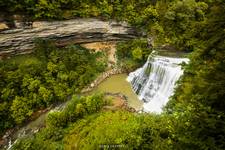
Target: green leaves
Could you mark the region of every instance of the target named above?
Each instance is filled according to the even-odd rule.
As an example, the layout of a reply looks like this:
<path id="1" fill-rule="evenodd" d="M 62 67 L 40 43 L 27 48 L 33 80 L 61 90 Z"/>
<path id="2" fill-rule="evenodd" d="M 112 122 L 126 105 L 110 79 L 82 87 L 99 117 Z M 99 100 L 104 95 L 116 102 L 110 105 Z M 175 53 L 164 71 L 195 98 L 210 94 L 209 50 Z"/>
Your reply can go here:
<path id="1" fill-rule="evenodd" d="M 48 115 L 47 121 L 47 125 L 52 128 L 56 127 L 58 128 L 67 126 L 69 123 L 77 121 L 77 120 L 82 118 L 87 114 L 91 114 L 97 112 L 105 105 L 105 101 L 103 95 L 101 94 L 95 94 L 90 96 L 84 97 L 80 97 L 80 98 L 74 95 L 73 95 L 71 100 L 67 105 L 62 111 L 58 111 L 52 112 Z"/>
<path id="2" fill-rule="evenodd" d="M 66 119 L 65 113 L 56 111 L 54 112 L 49 113 L 49 114 L 46 121 L 47 126 L 51 127 L 52 128 L 64 127 L 65 126 L 67 122 L 67 117 Z"/>
<path id="3" fill-rule="evenodd" d="M 195 14 L 198 19 L 202 20 L 201 17 L 205 17 L 204 22 L 200 23 L 202 28 L 194 28 L 199 30 L 197 34 L 191 30 L 187 29 L 190 33 L 190 36 L 195 37 L 195 41 L 199 45 L 191 45 L 194 47 L 194 51 L 191 55 L 189 65 L 185 67 L 186 69 L 183 78 L 180 82 L 175 94 L 169 103 L 167 112 L 172 109 L 172 114 L 177 120 L 179 124 L 172 126 L 175 130 L 174 135 L 176 143 L 176 147 L 188 147 L 192 149 L 223 149 L 225 144 L 224 141 L 224 120 L 220 118 L 225 116 L 224 111 L 225 104 L 223 98 L 225 95 L 224 89 L 225 83 L 225 71 L 223 66 L 225 65 L 224 60 L 225 53 L 224 30 L 224 18 L 221 14 L 225 14 L 224 7 L 224 3 L 212 2 L 208 3 L 208 12 L 204 11 L 207 8 L 205 3 L 199 2 L 193 5 L 188 5 L 188 7 L 194 6 L 196 12 Z M 186 24 L 190 23 L 199 27 L 199 23 L 194 20 L 190 21 Z M 205 12 L 203 16 L 201 11 Z M 220 116 L 218 119 L 217 116 Z"/>
<path id="4" fill-rule="evenodd" d="M 14 99 L 11 107 L 10 110 L 12 112 L 12 116 L 17 124 L 19 124 L 23 123 L 23 122 L 27 117 L 31 116 L 33 112 L 31 108 L 32 108 L 32 102 L 29 100 L 23 97 L 20 97 L 16 96 L 15 99 Z"/>
<path id="5" fill-rule="evenodd" d="M 136 48 L 132 51 L 132 55 L 135 60 L 142 60 L 142 52 L 141 48 L 138 47 Z"/>
<path id="6" fill-rule="evenodd" d="M 38 91 L 39 94 L 46 104 L 48 105 L 52 102 L 53 98 L 53 92 L 52 94 L 51 90 L 49 90 L 42 86 L 41 85 Z"/>
<path id="7" fill-rule="evenodd" d="M 136 143 L 139 139 L 136 135 L 138 128 L 138 122 L 133 115 L 127 112 L 123 111 L 121 112 L 119 111 L 114 113 L 110 112 L 102 113 L 98 118 L 91 120 L 91 122 L 85 126 L 79 131 L 77 132 L 80 134 L 70 134 L 65 137 L 67 145 L 68 148 L 73 146 L 73 141 L 69 139 L 74 139 L 75 136 L 79 137 L 80 141 L 75 141 L 80 143 L 77 143 L 77 147 L 83 149 L 96 149 L 101 145 L 122 145 L 125 149 L 129 147 L 132 148 L 130 144 L 135 145 Z"/>
<path id="8" fill-rule="evenodd" d="M 142 38 L 140 39 L 136 39 L 125 42 L 118 43 L 117 45 L 117 49 L 116 54 L 119 61 L 119 62 L 122 66 L 123 67 L 128 70 L 132 70 L 132 69 L 136 68 L 144 63 L 147 59 L 152 50 L 149 47 L 148 49 L 148 44 L 146 39 L 142 39 Z"/>
<path id="9" fill-rule="evenodd" d="M 8 123 L 9 117 L 14 119 L 9 123 L 14 126 L 14 121 L 18 124 L 20 124 L 31 116 L 33 112 L 46 107 L 55 102 L 59 102 L 66 101 L 70 95 L 81 90 L 82 88 L 95 79 L 96 75 L 104 70 L 106 66 L 103 61 L 101 54 L 90 53 L 89 50 L 79 46 L 71 46 L 61 49 L 56 48 L 51 42 L 43 41 L 38 41 L 37 44 L 35 53 L 33 55 L 19 56 L 1 62 L 0 68 L 1 72 L 1 83 L 0 87 L 1 95 L 1 103 L 6 102 L 6 110 L 12 113 L 12 115 L 3 115 L 0 124 Z M 77 113 L 80 115 L 84 113 L 82 107 L 78 106 L 79 111 Z M 97 107 L 93 110 L 99 109 Z"/>
<path id="10" fill-rule="evenodd" d="M 124 20 L 144 31 L 156 39 L 159 45 L 170 44 L 182 50 L 193 51 L 189 65 L 185 66 L 185 74 L 179 83 L 175 93 L 165 109 L 165 113 L 159 116 L 148 114 L 133 114 L 125 111 L 109 112 L 103 112 L 96 114 L 105 104 L 101 96 L 73 97 L 71 102 L 63 112 L 54 112 L 50 114 L 47 120 L 48 127 L 34 139 L 20 143 L 20 147 L 27 149 L 39 147 L 43 149 L 62 149 L 62 137 L 66 149 L 96 149 L 102 144 L 120 144 L 126 149 L 225 149 L 225 114 L 224 110 L 225 106 L 225 66 L 225 29 L 225 11 L 224 0 L 209 0 L 201 1 L 193 0 L 155 1 L 116 0 L 112 1 L 100 0 L 93 1 L 89 0 L 82 1 L 68 0 L 61 0 L 57 1 L 45 0 L 34 1 L 28 0 L 17 2 L 2 0 L 0 6 L 4 12 L 22 12 L 38 18 L 57 19 L 65 18 L 99 16 Z M 64 101 L 73 91 L 78 91 L 93 80 L 96 74 L 105 70 L 105 62 L 96 62 L 98 56 L 79 46 L 69 46 L 62 51 L 46 42 L 42 41 L 36 52 L 37 57 L 13 60 L 1 65 L 1 95 L 0 112 L 1 120 L 0 124 L 1 130 L 16 123 L 20 124 L 42 105 L 48 105 L 54 101 Z M 148 47 L 147 39 L 136 39 L 131 41 L 124 42 L 117 44 L 117 57 L 124 68 L 129 71 L 144 63 L 151 51 Z M 63 131 L 69 131 L 68 135 Z"/>
<path id="11" fill-rule="evenodd" d="M 196 42 L 196 40 L 195 35 L 202 34 L 198 32 L 200 31 L 202 26 L 200 25 L 204 24 L 205 19 L 206 19 L 205 15 L 207 12 L 208 5 L 206 3 L 202 2 L 197 2 L 194 0 L 185 0 L 183 1 L 175 1 L 170 4 L 172 4 L 167 10 L 165 13 L 164 18 L 159 18 L 161 19 L 160 23 L 163 27 L 165 32 L 164 35 L 165 37 L 170 39 L 171 44 L 172 44 L 176 45 L 178 49 L 182 49 L 182 47 L 184 47 L 183 49 L 192 51 L 194 46 L 200 44 Z"/>
<path id="12" fill-rule="evenodd" d="M 48 0 L 39 0 L 37 4 L 35 5 L 36 7 L 35 12 L 36 10 L 35 14 L 35 18 L 47 18 L 51 19 L 55 18 L 59 18 L 61 17 L 60 13 L 61 13 L 60 7 L 60 3 L 55 1 L 53 2 L 52 2 Z"/>

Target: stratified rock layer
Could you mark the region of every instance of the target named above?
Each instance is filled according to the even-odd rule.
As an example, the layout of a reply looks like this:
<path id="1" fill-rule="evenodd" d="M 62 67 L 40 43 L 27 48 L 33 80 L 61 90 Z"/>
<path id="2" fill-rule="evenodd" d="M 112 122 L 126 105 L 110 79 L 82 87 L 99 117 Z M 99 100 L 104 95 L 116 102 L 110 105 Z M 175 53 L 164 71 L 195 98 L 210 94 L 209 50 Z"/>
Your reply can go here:
<path id="1" fill-rule="evenodd" d="M 59 21 L 48 22 L 46 21 L 34 22 L 30 28 L 22 28 L 6 30 L 0 32 L 0 55 L 1 57 L 20 54 L 32 52 L 31 51 L 34 47 L 34 40 L 38 38 L 54 40 L 58 46 L 64 46 L 69 44 L 86 43 L 102 41 L 106 41 L 123 40 L 134 38 L 136 37 L 136 32 L 130 27 L 125 23 L 119 23 L 112 21 L 103 21 L 96 19 L 73 19 L 75 20 Z"/>

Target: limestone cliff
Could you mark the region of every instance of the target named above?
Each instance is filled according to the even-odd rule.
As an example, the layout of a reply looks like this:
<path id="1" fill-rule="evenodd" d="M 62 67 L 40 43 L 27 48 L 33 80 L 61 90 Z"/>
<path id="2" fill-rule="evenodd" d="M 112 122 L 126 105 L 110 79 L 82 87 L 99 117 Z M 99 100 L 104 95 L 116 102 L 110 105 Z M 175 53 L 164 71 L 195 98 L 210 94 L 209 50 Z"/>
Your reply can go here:
<path id="1" fill-rule="evenodd" d="M 31 51 L 34 46 L 34 41 L 36 38 L 49 39 L 54 40 L 58 46 L 64 46 L 69 44 L 86 43 L 102 41 L 127 40 L 125 39 L 135 38 L 137 34 L 134 30 L 125 23 L 118 23 L 114 21 L 103 21 L 96 19 L 73 19 L 75 20 L 57 21 L 48 22 L 46 21 L 34 22 L 28 27 L 21 27 L 16 29 L 12 29 L 0 31 L 0 55 L 1 57 L 20 54 L 32 52 Z"/>

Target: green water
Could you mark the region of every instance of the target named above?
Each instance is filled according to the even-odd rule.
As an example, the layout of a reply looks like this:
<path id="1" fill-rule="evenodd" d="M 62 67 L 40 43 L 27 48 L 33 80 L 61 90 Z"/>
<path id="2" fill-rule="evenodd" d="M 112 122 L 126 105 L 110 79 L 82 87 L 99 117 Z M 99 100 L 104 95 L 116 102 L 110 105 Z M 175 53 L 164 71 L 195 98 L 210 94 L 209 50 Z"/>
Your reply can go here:
<path id="1" fill-rule="evenodd" d="M 113 75 L 104 81 L 95 88 L 92 92 L 103 92 L 118 93 L 118 92 L 123 94 L 124 95 L 128 98 L 128 102 L 129 106 L 130 106 L 136 109 L 141 109 L 143 103 L 139 100 L 137 96 L 132 89 L 130 83 L 126 81 L 127 75 L 125 74 L 120 74 L 116 75 Z"/>

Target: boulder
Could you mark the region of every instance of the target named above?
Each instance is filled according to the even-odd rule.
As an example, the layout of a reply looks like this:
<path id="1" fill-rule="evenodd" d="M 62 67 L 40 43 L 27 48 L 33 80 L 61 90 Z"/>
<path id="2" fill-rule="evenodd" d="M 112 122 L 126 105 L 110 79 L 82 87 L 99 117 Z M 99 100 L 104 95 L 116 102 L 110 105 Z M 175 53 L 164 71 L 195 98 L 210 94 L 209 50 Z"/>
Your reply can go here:
<path id="1" fill-rule="evenodd" d="M 8 25 L 6 23 L 2 22 L 0 22 L 0 32 L 1 30 L 5 30 L 9 29 Z"/>

